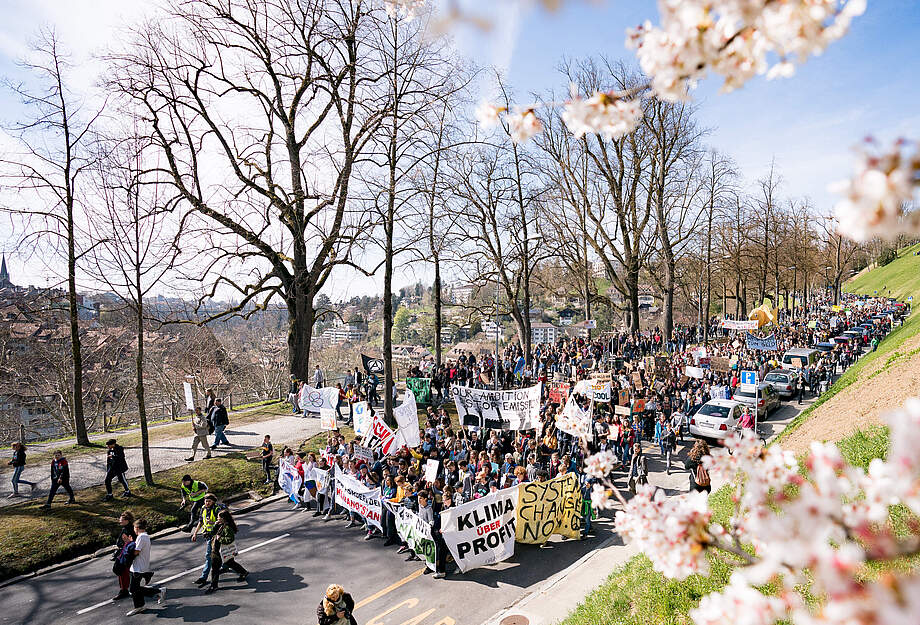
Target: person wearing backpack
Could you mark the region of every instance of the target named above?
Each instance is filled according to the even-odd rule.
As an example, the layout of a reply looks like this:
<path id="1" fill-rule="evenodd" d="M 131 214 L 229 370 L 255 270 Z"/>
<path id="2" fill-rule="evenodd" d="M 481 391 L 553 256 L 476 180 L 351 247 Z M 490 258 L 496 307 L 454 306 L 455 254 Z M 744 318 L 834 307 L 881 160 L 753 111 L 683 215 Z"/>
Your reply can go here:
<path id="1" fill-rule="evenodd" d="M 112 557 L 114 561 L 113 572 L 119 580 L 119 593 L 113 598 L 115 602 L 130 596 L 130 566 L 134 559 L 134 550 L 136 535 L 134 524 L 135 518 L 130 511 L 125 510 L 119 517 L 119 524 L 116 534 L 116 548 Z"/>
<path id="2" fill-rule="evenodd" d="M 704 441 L 697 440 L 687 458 L 685 465 L 690 475 L 690 489 L 694 491 L 702 491 L 711 492 L 711 480 L 708 472 L 702 462 L 703 457 L 710 455 L 709 445 Z"/>
<path id="3" fill-rule="evenodd" d="M 637 490 L 638 485 L 644 485 L 648 483 L 647 477 L 648 473 L 647 459 L 642 450 L 641 444 L 637 442 L 633 446 L 633 453 L 627 478 L 627 482 L 631 493 L 635 494 Z"/>
<path id="4" fill-rule="evenodd" d="M 137 536 L 134 542 L 133 555 L 133 560 L 130 565 L 130 591 L 133 601 L 134 608 L 125 614 L 130 617 L 145 611 L 145 597 L 158 596 L 157 603 L 163 605 L 166 599 L 166 587 L 151 587 L 146 585 L 154 574 L 151 568 L 151 540 L 147 532 L 148 525 L 146 519 L 137 519 L 133 525 Z"/>

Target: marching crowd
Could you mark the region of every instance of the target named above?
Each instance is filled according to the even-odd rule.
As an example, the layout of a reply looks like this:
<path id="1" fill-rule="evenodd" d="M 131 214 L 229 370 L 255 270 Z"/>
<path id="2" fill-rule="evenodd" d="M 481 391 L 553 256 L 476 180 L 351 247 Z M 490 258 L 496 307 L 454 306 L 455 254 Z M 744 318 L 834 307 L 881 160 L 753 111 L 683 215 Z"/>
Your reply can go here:
<path id="1" fill-rule="evenodd" d="M 821 302 L 780 314 L 772 329 L 776 350 L 749 349 L 742 335 L 723 329 L 717 319 L 707 328 L 708 341 L 700 346 L 702 332 L 696 327 L 678 327 L 669 341 L 659 332 L 617 333 L 593 340 L 569 338 L 535 346 L 531 365 L 525 362 L 520 346 L 509 346 L 499 356 L 499 378 L 504 388 L 522 388 L 542 383 L 539 427 L 526 430 L 489 430 L 474 426 L 456 426 L 445 407 L 451 386 L 493 387 L 494 354 L 467 354 L 438 366 L 423 361 L 409 375 L 431 378 L 432 402 L 426 409 L 421 445 L 384 455 L 332 431 L 320 453 L 298 453 L 286 446 L 278 458 L 268 435 L 258 451 L 267 482 L 277 483 L 279 462 L 294 467 L 301 478 L 301 490 L 293 495 L 298 507 L 321 519 L 361 528 L 366 540 L 380 539 L 383 546 L 419 559 L 397 532 L 394 506 L 406 506 L 429 525 L 436 550 L 433 577 L 445 578 L 451 561 L 441 533 L 441 515 L 447 509 L 511 486 L 575 473 L 582 490 L 581 536 L 591 533 L 593 480 L 584 469 L 589 455 L 611 450 L 620 463 L 610 467 L 610 476 L 625 480 L 630 490 L 647 481 L 648 467 L 644 442 L 654 443 L 670 472 L 672 455 L 687 434 L 688 417 L 710 399 L 731 397 L 742 370 L 756 370 L 761 377 L 781 365 L 782 354 L 792 347 L 811 347 L 863 322 L 889 306 L 887 300 L 850 300 L 846 311 Z M 189 509 L 188 521 L 182 529 L 191 533 L 191 542 L 204 541 L 204 566 L 197 582 L 207 593 L 217 590 L 220 574 L 233 570 L 243 582 L 249 573 L 236 559 L 236 524 L 229 509 L 217 501 L 204 482 L 186 474 L 180 483 L 181 507 Z M 150 540 L 146 533 L 147 522 L 126 511 L 119 520 L 113 570 L 120 588 L 115 600 L 131 596 L 135 605 L 128 615 L 144 610 L 146 596 L 165 601 L 165 588 L 151 587 Z M 885 317 L 859 342 L 841 342 L 812 361 L 802 362 L 796 378 L 796 394 L 817 393 L 889 331 L 892 319 Z M 223 432 L 229 420 L 220 400 L 209 393 L 207 409 L 194 411 L 192 461 L 200 444 L 209 458 L 213 447 L 230 444 Z M 383 502 L 380 519 L 364 518 L 338 503 L 332 481 L 345 474 L 370 490 L 378 491 Z M 377 404 L 375 374 L 362 374 L 356 367 L 339 387 L 339 413 L 361 401 Z M 316 612 L 320 623 L 352 622 L 353 602 L 339 585 L 328 589 Z M 590 435 L 581 438 L 556 427 L 570 393 L 577 404 L 591 413 Z M 709 453 L 707 442 L 697 440 L 682 461 L 693 489 L 710 490 L 710 481 L 701 459 Z M 131 495 L 125 476 L 124 451 L 114 439 L 108 441 L 107 498 L 112 497 L 112 481 L 121 482 L 125 498 Z M 60 487 L 74 500 L 66 461 L 58 451 L 51 465 L 52 487 L 46 507 Z M 609 402 L 594 402 L 576 382 L 602 374 L 611 381 Z M 18 493 L 25 456 L 25 447 L 14 445 L 14 493 Z M 297 413 L 304 384 L 292 381 L 290 401 Z M 325 381 L 318 367 L 311 385 L 320 389 Z M 754 426 L 747 411 L 741 427 Z M 318 473 L 329 477 L 321 484 L 315 477 Z M 687 376 L 690 366 L 702 375 Z M 215 434 L 213 445 L 208 445 L 207 435 Z M 432 475 L 429 461 L 437 463 Z"/>

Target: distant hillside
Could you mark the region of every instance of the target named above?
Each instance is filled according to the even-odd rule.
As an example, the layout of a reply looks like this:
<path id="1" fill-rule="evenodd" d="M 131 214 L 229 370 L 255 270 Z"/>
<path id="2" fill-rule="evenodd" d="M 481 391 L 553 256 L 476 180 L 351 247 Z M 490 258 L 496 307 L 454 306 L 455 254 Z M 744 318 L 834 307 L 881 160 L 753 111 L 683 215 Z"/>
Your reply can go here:
<path id="1" fill-rule="evenodd" d="M 914 296 L 920 303 L 920 255 L 915 255 L 920 249 L 920 243 L 899 250 L 898 258 L 885 266 L 862 272 L 844 285 L 844 291 L 852 293 L 874 295 L 877 290 L 879 296 L 891 296 L 903 301 L 909 296 Z"/>

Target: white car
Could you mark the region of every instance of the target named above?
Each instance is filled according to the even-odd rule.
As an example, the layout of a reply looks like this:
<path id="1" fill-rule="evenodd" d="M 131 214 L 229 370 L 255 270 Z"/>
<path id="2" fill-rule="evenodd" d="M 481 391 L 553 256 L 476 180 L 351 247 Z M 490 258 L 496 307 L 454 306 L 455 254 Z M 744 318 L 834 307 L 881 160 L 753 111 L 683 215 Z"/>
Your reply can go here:
<path id="1" fill-rule="evenodd" d="M 704 404 L 689 420 L 689 429 L 691 436 L 700 438 L 721 440 L 725 438 L 733 431 L 741 416 L 743 405 L 738 401 L 722 399 L 713 399 Z"/>

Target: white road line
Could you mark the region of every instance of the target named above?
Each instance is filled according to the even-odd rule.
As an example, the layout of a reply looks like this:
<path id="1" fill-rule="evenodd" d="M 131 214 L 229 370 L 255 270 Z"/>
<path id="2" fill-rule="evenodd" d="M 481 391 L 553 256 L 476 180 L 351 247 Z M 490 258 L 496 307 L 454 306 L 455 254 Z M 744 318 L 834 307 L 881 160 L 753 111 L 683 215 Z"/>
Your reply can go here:
<path id="1" fill-rule="evenodd" d="M 289 537 L 290 533 L 285 533 L 276 537 L 246 548 L 239 551 L 240 555 L 262 547 L 279 540 Z M 191 568 L 167 578 L 156 582 L 158 586 L 173 581 L 186 575 L 204 568 L 203 565 L 197 567 Z M 77 611 L 76 615 L 81 615 L 89 612 L 101 607 L 114 603 L 114 600 L 109 599 L 83 609 Z"/>

